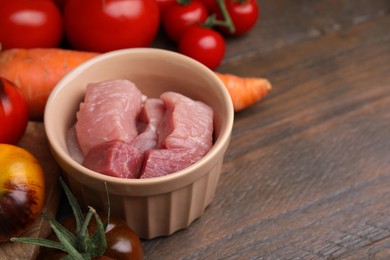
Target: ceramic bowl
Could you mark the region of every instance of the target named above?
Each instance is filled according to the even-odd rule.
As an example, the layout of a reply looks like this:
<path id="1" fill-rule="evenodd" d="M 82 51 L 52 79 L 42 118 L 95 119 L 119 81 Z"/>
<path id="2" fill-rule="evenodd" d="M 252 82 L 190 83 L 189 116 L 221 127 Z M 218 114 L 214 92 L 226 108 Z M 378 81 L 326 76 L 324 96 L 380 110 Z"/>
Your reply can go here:
<path id="1" fill-rule="evenodd" d="M 111 213 L 124 219 L 133 230 L 143 239 L 149 239 L 161 236 L 167 236 L 181 229 L 188 227 L 193 221 L 201 216 L 212 200 L 216 190 L 221 171 L 224 156 L 229 144 L 233 123 L 234 112 L 230 97 L 222 82 L 216 77 L 212 71 L 198 62 L 178 53 L 165 50 L 149 48 L 135 48 L 114 51 L 102 54 L 82 64 L 63 77 L 53 90 L 47 102 L 44 117 L 45 129 L 52 153 L 63 170 L 64 178 L 82 205 L 87 205 L 103 210 L 106 202 L 106 196 L 104 183 L 107 183 L 111 206 Z M 95 172 L 84 167 L 72 159 L 67 148 L 66 133 L 76 121 L 75 115 L 84 96 L 86 85 L 91 82 L 103 81 L 110 79 L 128 79 L 134 82 L 142 93 L 150 97 L 157 97 L 165 91 L 176 91 L 193 99 L 203 101 L 214 109 L 214 144 L 207 154 L 200 160 L 194 164 L 180 171 L 164 176 L 146 179 L 124 179 L 108 176 Z"/>

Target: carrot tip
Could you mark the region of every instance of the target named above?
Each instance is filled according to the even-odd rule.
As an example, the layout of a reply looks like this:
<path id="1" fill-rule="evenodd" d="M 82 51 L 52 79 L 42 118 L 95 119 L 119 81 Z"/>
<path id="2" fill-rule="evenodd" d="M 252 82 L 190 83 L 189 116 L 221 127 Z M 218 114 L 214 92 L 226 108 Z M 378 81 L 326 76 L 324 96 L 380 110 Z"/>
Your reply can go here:
<path id="1" fill-rule="evenodd" d="M 268 91 L 272 90 L 272 86 L 271 82 L 267 79 L 264 78 L 265 83 L 265 87 L 267 90 Z"/>

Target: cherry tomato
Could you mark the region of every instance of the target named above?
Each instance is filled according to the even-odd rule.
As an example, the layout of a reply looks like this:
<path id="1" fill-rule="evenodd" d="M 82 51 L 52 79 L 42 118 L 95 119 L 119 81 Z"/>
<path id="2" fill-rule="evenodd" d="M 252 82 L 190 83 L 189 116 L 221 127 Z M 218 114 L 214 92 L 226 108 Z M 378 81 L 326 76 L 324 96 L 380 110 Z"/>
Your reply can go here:
<path id="1" fill-rule="evenodd" d="M 17 146 L 6 144 L 0 144 L 0 234 L 0 242 L 6 241 L 13 236 L 18 235 L 32 225 L 41 212 L 45 195 L 45 184 L 43 171 L 39 163 L 35 157 L 26 150 Z"/>
<path id="2" fill-rule="evenodd" d="M 177 0 L 156 0 L 157 3 L 160 11 L 161 16 L 169 6 L 177 2 L 175 1 Z"/>
<path id="3" fill-rule="evenodd" d="M 62 27 L 62 17 L 58 8 L 54 2 L 46 0 L 14 0 L 10 1 L 0 1 L 0 40 L 3 49 L 16 48 L 42 48 L 57 47 L 61 41 L 63 32 Z"/>
<path id="4" fill-rule="evenodd" d="M 217 1 L 218 0 L 200 0 L 206 7 L 208 10 L 210 14 L 216 13 L 219 8 Z"/>
<path id="5" fill-rule="evenodd" d="M 203 3 L 198 1 L 190 1 L 189 3 L 183 4 L 179 2 L 169 6 L 164 13 L 162 19 L 163 27 L 169 38 L 176 42 L 178 41 L 185 28 L 192 24 L 196 23 L 200 23 L 205 22 L 208 16 L 208 12 L 207 9 Z"/>
<path id="6" fill-rule="evenodd" d="M 105 232 L 107 244 L 107 248 L 103 255 L 97 259 L 108 259 L 125 260 L 130 259 L 134 260 L 143 259 L 143 252 L 140 240 L 134 231 L 128 227 L 126 223 L 121 219 L 110 216 L 109 223 Z M 37 259 L 43 260 L 50 259 L 61 259 L 68 254 L 61 251 L 49 248 L 44 248 L 42 247 Z M 72 233 L 76 233 L 76 223 L 74 217 L 72 216 L 61 221 L 61 224 Z M 92 220 L 87 229 L 92 233 L 96 228 L 96 221 Z M 47 238 L 50 240 L 58 240 L 55 234 L 53 233 Z M 104 221 L 104 216 L 101 220 Z M 99 214 L 100 217 L 103 214 Z"/>
<path id="7" fill-rule="evenodd" d="M 156 0 L 107 0 L 103 1 L 95 0 L 66 0 L 64 8 L 64 16 L 65 32 L 67 39 L 72 47 L 79 50 L 103 52 L 124 48 L 141 47 L 148 47 L 153 41 L 159 28 L 160 18 L 160 14 Z"/>
<path id="8" fill-rule="evenodd" d="M 27 126 L 28 120 L 28 105 L 26 101 L 22 95 L 18 87 L 11 82 L 3 78 L 0 78 L 0 143 L 17 144 L 25 132 Z"/>
<path id="9" fill-rule="evenodd" d="M 52 0 L 58 7 L 61 12 L 63 9 L 63 7 L 65 3 L 67 0 Z"/>
<path id="10" fill-rule="evenodd" d="M 180 39 L 178 48 L 179 52 L 192 58 L 202 63 L 212 70 L 218 67 L 223 59 L 224 58 L 226 46 L 225 41 L 221 34 L 220 34 L 214 30 L 197 25 L 193 25 L 187 28 Z"/>
<path id="11" fill-rule="evenodd" d="M 225 0 L 226 7 L 229 14 L 231 18 L 235 28 L 235 32 L 233 33 L 229 32 L 226 28 L 222 28 L 223 31 L 229 34 L 238 36 L 243 34 L 247 32 L 255 25 L 257 20 L 259 16 L 259 7 L 255 0 Z M 223 17 L 221 11 L 220 13 L 220 9 L 217 13 L 217 17 L 220 19 Z"/>

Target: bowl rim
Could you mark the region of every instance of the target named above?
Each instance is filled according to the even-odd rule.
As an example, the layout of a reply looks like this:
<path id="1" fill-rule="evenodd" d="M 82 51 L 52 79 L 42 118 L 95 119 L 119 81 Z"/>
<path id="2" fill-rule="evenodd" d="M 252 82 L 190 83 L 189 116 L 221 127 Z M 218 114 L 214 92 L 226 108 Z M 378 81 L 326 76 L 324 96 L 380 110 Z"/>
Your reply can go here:
<path id="1" fill-rule="evenodd" d="M 201 167 L 204 162 L 210 160 L 216 160 L 220 152 L 224 153 L 230 140 L 234 119 L 234 111 L 232 102 L 229 93 L 221 80 L 217 77 L 213 71 L 201 63 L 180 53 L 168 50 L 149 47 L 145 48 L 134 48 L 115 50 L 100 54 L 84 62 L 73 69 L 65 75 L 60 80 L 55 86 L 49 96 L 46 105 L 44 113 L 44 126 L 46 133 L 52 152 L 63 159 L 73 168 L 90 178 L 116 185 L 124 185 L 141 186 L 159 184 L 173 181 L 188 175 L 195 169 Z M 131 55 L 134 54 L 157 54 L 188 63 L 202 73 L 206 75 L 216 83 L 215 85 L 220 88 L 227 107 L 226 120 L 225 127 L 226 131 L 222 132 L 210 149 L 202 158 L 193 164 L 179 171 L 166 175 L 157 177 L 142 179 L 131 179 L 121 178 L 105 175 L 91 170 L 81 165 L 72 158 L 65 149 L 61 149 L 59 141 L 54 138 L 51 128 L 52 124 L 48 123 L 50 111 L 55 108 L 54 101 L 69 80 L 82 73 L 93 64 L 105 60 L 114 58 L 123 55 Z M 198 176 L 197 179 L 203 176 L 208 171 L 204 171 L 205 173 Z"/>

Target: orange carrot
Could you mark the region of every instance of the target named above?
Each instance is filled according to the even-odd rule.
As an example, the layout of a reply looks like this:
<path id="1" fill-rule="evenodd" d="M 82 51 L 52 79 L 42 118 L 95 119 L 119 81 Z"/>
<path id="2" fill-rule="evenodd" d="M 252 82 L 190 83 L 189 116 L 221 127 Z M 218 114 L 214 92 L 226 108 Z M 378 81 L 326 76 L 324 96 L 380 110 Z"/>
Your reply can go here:
<path id="1" fill-rule="evenodd" d="M 0 52 L 0 77 L 3 77 L 13 82 L 21 88 L 23 94 L 26 99 L 29 106 L 30 116 L 30 120 L 42 120 L 47 99 L 57 82 L 67 73 L 78 65 L 87 60 L 98 55 L 99 53 L 60 49 L 56 48 L 37 48 L 35 49 L 13 49 L 5 50 Z M 223 74 L 214 72 L 223 82 L 227 88 L 232 99 L 235 111 L 240 111 L 265 97 L 272 87 L 269 81 L 263 78 L 247 78 L 229 74 Z"/>
<path id="2" fill-rule="evenodd" d="M 45 106 L 48 96 L 58 81 L 68 72 L 81 63 L 97 55 L 97 53 L 88 52 L 84 52 L 54 48 L 48 49 L 39 48 L 35 49 L 9 49 L 0 52 L 0 76 L 9 80 L 21 88 L 23 94 L 26 99 L 29 106 L 30 120 L 42 120 Z"/>
<path id="3" fill-rule="evenodd" d="M 229 74 L 223 74 L 215 72 L 215 73 L 222 81 L 226 87 L 232 99 L 233 105 L 235 112 L 240 111 L 252 105 L 258 101 L 264 98 L 272 88 L 271 84 L 268 80 L 264 78 L 248 77 L 240 77 L 235 75 Z"/>

